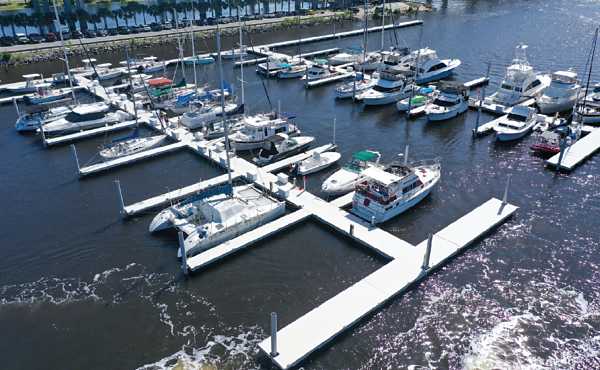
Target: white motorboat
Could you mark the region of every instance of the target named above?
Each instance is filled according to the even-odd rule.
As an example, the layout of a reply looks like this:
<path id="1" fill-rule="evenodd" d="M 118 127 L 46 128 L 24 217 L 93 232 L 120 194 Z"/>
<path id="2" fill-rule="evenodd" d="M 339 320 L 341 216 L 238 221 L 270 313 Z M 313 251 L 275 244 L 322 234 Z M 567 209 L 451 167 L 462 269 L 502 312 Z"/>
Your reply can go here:
<path id="1" fill-rule="evenodd" d="M 124 121 L 131 118 L 129 114 L 121 110 L 114 112 L 107 112 L 111 108 L 104 102 L 95 103 L 80 105 L 75 107 L 68 113 L 62 117 L 52 121 L 43 124 L 41 127 L 45 135 L 52 135 L 65 134 L 112 124 Z"/>
<path id="2" fill-rule="evenodd" d="M 158 146 L 166 139 L 167 135 L 155 135 L 157 136 L 143 137 L 137 137 L 115 142 L 111 145 L 102 149 L 99 153 L 102 158 L 108 160 L 126 156 L 138 153 Z"/>
<path id="3" fill-rule="evenodd" d="M 542 114 L 551 114 L 571 110 L 578 98 L 581 87 L 577 79 L 577 73 L 572 70 L 565 71 L 558 71 L 552 74 L 552 79 L 549 87 L 544 91 L 543 95 L 537 98 L 536 103 L 539 109 Z"/>
<path id="4" fill-rule="evenodd" d="M 185 64 L 194 65 L 192 64 L 200 65 L 204 65 L 211 64 L 215 62 L 215 59 L 211 56 L 204 56 L 196 55 L 195 57 L 191 56 L 183 58 L 184 65 Z"/>
<path id="5" fill-rule="evenodd" d="M 94 77 L 101 81 L 105 81 L 115 79 L 121 77 L 124 73 L 123 69 L 115 68 L 111 68 L 112 64 L 110 63 L 101 63 L 96 66 L 96 72 L 94 73 Z"/>
<path id="6" fill-rule="evenodd" d="M 71 108 L 67 106 L 60 106 L 51 108 L 47 111 L 32 113 L 20 116 L 17 120 L 15 124 L 15 129 L 19 132 L 32 132 L 37 130 L 45 122 L 49 122 L 63 117 L 70 112 L 71 112 Z"/>
<path id="7" fill-rule="evenodd" d="M 267 57 L 267 61 L 257 64 L 257 73 L 269 76 L 275 76 L 281 70 L 288 68 L 288 66 L 298 65 L 303 63 L 303 60 L 300 58 L 293 58 L 288 56 L 284 54 L 279 54 L 273 53 Z"/>
<path id="8" fill-rule="evenodd" d="M 357 63 L 361 61 L 362 57 L 362 49 L 358 48 L 348 48 L 347 50 L 343 51 L 332 56 L 328 60 L 329 64 L 333 66 L 343 65 L 344 64 Z"/>
<path id="9" fill-rule="evenodd" d="M 383 105 L 390 104 L 406 98 L 412 95 L 418 89 L 407 76 L 404 70 L 391 67 L 384 71 L 380 72 L 379 77 L 374 87 L 365 91 L 357 96 L 357 100 L 361 100 L 366 106 Z"/>
<path id="10" fill-rule="evenodd" d="M 81 60 L 83 65 L 84 66 L 71 68 L 71 72 L 72 74 L 81 76 L 86 77 L 91 77 L 94 73 L 94 69 L 92 65 L 92 64 L 96 62 L 96 59 L 90 58 L 86 58 Z"/>
<path id="11" fill-rule="evenodd" d="M 506 74 L 500 86 L 497 91 L 485 99 L 481 105 L 482 110 L 504 114 L 506 109 L 519 104 L 529 99 L 539 97 L 551 83 L 551 79 L 549 75 L 535 73 L 533 67 L 528 63 L 526 55 L 527 45 L 520 44 L 516 48 L 515 58 L 507 68 Z"/>
<path id="12" fill-rule="evenodd" d="M 253 158 L 253 161 L 258 165 L 264 165 L 295 154 L 309 147 L 311 143 L 316 139 L 311 136 L 299 136 L 289 137 L 288 135 L 281 133 L 277 133 L 274 137 L 270 138 L 268 144 L 260 150 L 257 157 Z"/>
<path id="13" fill-rule="evenodd" d="M 184 247 L 187 255 L 191 256 L 225 242 L 271 221 L 284 214 L 285 210 L 285 204 L 263 193 L 251 185 L 236 186 L 231 189 L 228 184 L 220 187 L 212 188 L 165 209 L 155 216 L 149 227 L 150 233 L 169 228 L 175 227 L 183 231 L 187 236 L 184 241 Z M 181 257 L 180 250 L 177 255 Z"/>
<path id="14" fill-rule="evenodd" d="M 600 124 L 600 106 L 590 105 L 584 105 L 580 103 L 576 108 L 575 115 L 575 119 L 585 124 L 592 125 L 596 125 Z"/>
<path id="15" fill-rule="evenodd" d="M 301 176 L 311 174 L 323 170 L 336 163 L 341 158 L 341 154 L 337 152 L 326 152 L 324 153 L 314 152 L 310 157 L 296 164 L 296 173 Z"/>
<path id="16" fill-rule="evenodd" d="M 526 106 L 518 105 L 509 109 L 509 113 L 497 119 L 493 127 L 496 136 L 496 140 L 501 141 L 511 141 L 521 139 L 532 131 L 534 125 L 536 124 L 537 120 L 535 109 Z"/>
<path id="17" fill-rule="evenodd" d="M 467 89 L 461 84 L 447 84 L 441 87 L 439 95 L 430 103 L 425 108 L 425 114 L 429 122 L 430 121 L 438 121 L 447 120 L 458 116 L 468 110 L 468 102 Z"/>
<path id="18" fill-rule="evenodd" d="M 195 129 L 202 128 L 208 124 L 215 122 L 221 118 L 223 112 L 221 104 L 206 104 L 195 100 L 193 108 L 183 114 L 180 118 L 180 123 L 184 126 L 190 129 Z M 225 113 L 229 115 L 235 114 L 244 108 L 232 102 L 225 104 Z"/>
<path id="19" fill-rule="evenodd" d="M 11 84 L 5 86 L 4 88 L 7 92 L 15 94 L 18 93 L 28 93 L 35 92 L 39 86 L 45 84 L 43 80 L 41 75 L 37 73 L 27 74 L 21 76 L 26 80 L 24 82 Z"/>
<path id="20" fill-rule="evenodd" d="M 340 99 L 351 98 L 360 94 L 365 91 L 374 87 L 377 83 L 378 78 L 379 74 L 375 72 L 372 77 L 368 78 L 361 73 L 357 73 L 354 80 L 350 82 L 346 82 L 338 85 L 335 90 L 335 94 L 336 98 Z"/>
<path id="21" fill-rule="evenodd" d="M 275 114 L 260 114 L 244 117 L 243 122 L 243 127 L 238 131 L 229 136 L 230 144 L 235 150 L 240 151 L 258 149 L 263 148 L 268 141 L 277 134 L 282 133 L 289 135 L 295 134 L 299 132 L 297 126 L 293 123 L 292 118 L 286 117 L 279 117 Z"/>
<path id="22" fill-rule="evenodd" d="M 136 70 L 140 73 L 151 74 L 164 71 L 167 65 L 163 62 L 159 62 L 157 57 L 153 56 L 148 56 L 150 57 L 145 57 L 140 60 L 136 60 L 122 61 L 120 63 L 121 66 L 128 68 L 132 70 Z"/>
<path id="23" fill-rule="evenodd" d="M 355 70 L 364 72 L 368 72 L 380 69 L 382 66 L 383 60 L 383 56 L 381 52 L 371 52 L 366 54 L 366 56 L 361 56 L 358 62 L 357 61 L 354 65 Z"/>
<path id="24" fill-rule="evenodd" d="M 423 84 L 443 79 L 449 77 L 453 72 L 457 68 L 461 65 L 461 61 L 458 59 L 439 59 L 435 50 L 428 48 L 424 48 L 419 50 L 414 51 L 403 59 L 403 65 L 415 72 L 417 84 Z"/>
<path id="25" fill-rule="evenodd" d="M 308 66 L 304 64 L 293 65 L 285 63 L 281 65 L 282 69 L 277 72 L 277 77 L 280 79 L 287 79 L 300 78 L 305 75 L 307 70 Z"/>
<path id="26" fill-rule="evenodd" d="M 396 164 L 388 165 L 385 169 L 374 167 L 370 167 L 363 172 L 364 178 L 356 186 L 352 204 L 352 213 L 373 224 L 382 223 L 404 212 L 417 204 L 427 196 L 439 181 L 441 177 L 441 167 L 438 160 L 414 163 L 410 165 Z"/>
<path id="27" fill-rule="evenodd" d="M 305 79 L 311 81 L 320 79 L 328 77 L 337 72 L 330 67 L 327 63 L 327 60 L 321 59 L 315 59 L 311 66 L 310 66 L 306 72 Z"/>
<path id="28" fill-rule="evenodd" d="M 47 104 L 61 100 L 67 98 L 71 93 L 71 89 L 66 88 L 60 89 L 52 89 L 52 84 L 48 83 L 42 83 L 37 85 L 36 91 L 31 95 L 25 95 L 23 99 L 26 104 L 33 105 L 42 105 Z"/>
<path id="29" fill-rule="evenodd" d="M 373 151 L 365 150 L 354 153 L 350 162 L 345 165 L 340 169 L 326 179 L 321 186 L 321 190 L 328 195 L 332 196 L 345 194 L 353 190 L 355 185 L 362 177 L 363 171 L 373 166 L 378 166 L 381 155 L 377 152 Z"/>

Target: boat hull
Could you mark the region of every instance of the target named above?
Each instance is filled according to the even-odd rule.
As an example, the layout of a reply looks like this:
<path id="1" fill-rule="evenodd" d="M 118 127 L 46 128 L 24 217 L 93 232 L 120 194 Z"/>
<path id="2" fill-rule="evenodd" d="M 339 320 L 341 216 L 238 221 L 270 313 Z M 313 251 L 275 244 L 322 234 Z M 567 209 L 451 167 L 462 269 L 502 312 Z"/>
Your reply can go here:
<path id="1" fill-rule="evenodd" d="M 496 132 L 496 140 L 501 142 L 505 142 L 518 140 L 524 137 L 531 132 L 532 128 L 527 128 L 529 129 L 519 131 L 509 132 Z"/>

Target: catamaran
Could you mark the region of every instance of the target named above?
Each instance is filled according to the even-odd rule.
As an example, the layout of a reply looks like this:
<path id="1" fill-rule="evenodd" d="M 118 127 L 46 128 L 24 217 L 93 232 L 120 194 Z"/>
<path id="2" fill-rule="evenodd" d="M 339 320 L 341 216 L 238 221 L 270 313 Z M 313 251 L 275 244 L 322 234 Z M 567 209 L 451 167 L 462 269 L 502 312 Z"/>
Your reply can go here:
<path id="1" fill-rule="evenodd" d="M 440 180 L 441 176 L 441 168 L 439 160 L 433 160 L 414 163 L 410 165 L 396 163 L 386 166 L 386 168 L 370 167 L 363 172 L 364 177 L 356 186 L 352 204 L 352 213 L 373 224 L 382 223 L 404 212 L 417 204 L 427 196 Z"/>
<path id="2" fill-rule="evenodd" d="M 355 185 L 362 177 L 362 173 L 368 168 L 375 166 L 379 166 L 379 161 L 381 156 L 379 152 L 366 150 L 353 153 L 351 161 L 326 179 L 321 186 L 321 190 L 328 195 L 332 196 L 345 194 L 353 190 Z"/>

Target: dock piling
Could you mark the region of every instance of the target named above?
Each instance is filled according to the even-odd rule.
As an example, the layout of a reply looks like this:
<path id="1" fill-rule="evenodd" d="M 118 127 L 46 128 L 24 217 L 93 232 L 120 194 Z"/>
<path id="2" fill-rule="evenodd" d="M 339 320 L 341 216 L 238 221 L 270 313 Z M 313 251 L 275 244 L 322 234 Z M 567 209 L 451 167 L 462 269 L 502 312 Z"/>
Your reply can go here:
<path id="1" fill-rule="evenodd" d="M 350 224 L 349 233 L 350 236 L 353 236 L 354 232 L 354 224 Z"/>
<path id="2" fill-rule="evenodd" d="M 404 159 L 404 164 L 405 166 L 408 165 L 408 157 L 409 149 L 409 145 L 407 145 L 405 146 Z"/>
<path id="3" fill-rule="evenodd" d="M 80 174 L 81 173 L 80 169 L 80 165 L 77 153 L 76 148 L 74 144 L 71 144 L 71 148 L 76 164 L 78 173 Z"/>
<path id="4" fill-rule="evenodd" d="M 187 254 L 185 250 L 183 232 L 179 230 L 178 235 L 178 239 L 179 247 L 181 255 L 181 265 L 182 271 L 186 276 L 188 275 Z"/>
<path id="5" fill-rule="evenodd" d="M 277 313 L 275 312 L 271 312 L 271 351 L 270 353 L 271 357 L 275 357 L 279 354 L 277 351 Z"/>
<path id="6" fill-rule="evenodd" d="M 431 249 L 432 248 L 433 234 L 429 232 L 427 243 L 426 250 L 424 255 L 422 267 L 421 267 L 423 271 L 425 271 L 429 269 L 429 264 Z"/>
<path id="7" fill-rule="evenodd" d="M 509 174 L 507 178 L 507 181 L 505 187 L 502 203 L 502 207 L 506 205 L 507 203 L 508 196 L 510 184 L 511 184 L 511 175 Z"/>
<path id="8" fill-rule="evenodd" d="M 125 214 L 125 206 L 122 192 L 120 182 L 118 179 L 114 181 L 115 182 L 117 190 L 119 201 L 120 211 L 120 213 L 123 217 Z"/>
<path id="9" fill-rule="evenodd" d="M 18 118 L 19 117 L 21 117 L 20 111 L 18 105 L 16 96 L 15 98 L 14 96 L 12 100 L 14 105 Z"/>

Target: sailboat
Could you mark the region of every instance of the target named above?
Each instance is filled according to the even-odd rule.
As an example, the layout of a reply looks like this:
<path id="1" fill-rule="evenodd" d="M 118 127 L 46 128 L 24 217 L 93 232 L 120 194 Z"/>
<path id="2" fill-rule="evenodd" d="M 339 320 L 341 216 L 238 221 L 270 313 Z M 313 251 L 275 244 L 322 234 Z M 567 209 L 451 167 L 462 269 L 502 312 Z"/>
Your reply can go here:
<path id="1" fill-rule="evenodd" d="M 263 193 L 252 185 L 233 186 L 229 153 L 228 129 L 225 114 L 223 120 L 226 133 L 225 138 L 225 156 L 227 165 L 228 183 L 224 185 L 211 188 L 163 210 L 152 221 L 149 228 L 151 232 L 171 227 L 176 227 L 186 235 L 182 248 L 178 250 L 178 257 L 191 256 L 229 240 L 259 226 L 271 221 L 285 213 L 285 203 Z M 220 33 L 217 28 L 217 41 L 219 72 L 219 77 L 222 82 L 222 62 L 220 48 Z M 223 107 L 225 103 L 224 96 L 222 96 L 221 103 Z"/>

